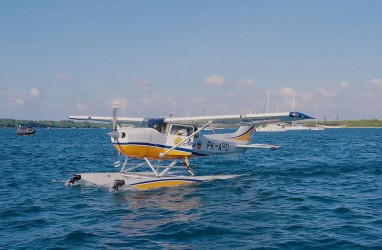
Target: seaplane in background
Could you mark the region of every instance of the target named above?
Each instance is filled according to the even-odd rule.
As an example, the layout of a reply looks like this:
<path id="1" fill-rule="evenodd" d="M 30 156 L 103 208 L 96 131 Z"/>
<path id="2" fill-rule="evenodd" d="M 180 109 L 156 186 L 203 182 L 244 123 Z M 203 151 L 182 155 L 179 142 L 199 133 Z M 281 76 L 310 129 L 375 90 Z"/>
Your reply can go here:
<path id="1" fill-rule="evenodd" d="M 69 119 L 78 120 L 88 120 L 108 122 L 112 122 L 112 131 L 108 133 L 118 154 L 126 157 L 119 172 L 93 173 L 74 174 L 69 183 L 74 184 L 78 181 L 84 181 L 92 184 L 105 186 L 117 190 L 121 188 L 130 188 L 145 189 L 172 186 L 209 181 L 216 179 L 227 179 L 235 177 L 236 175 L 195 176 L 193 169 L 190 164 L 190 158 L 202 156 L 241 154 L 251 148 L 260 148 L 277 149 L 281 146 L 265 144 L 251 144 L 252 138 L 256 125 L 279 122 L 288 122 L 313 118 L 299 112 L 286 112 L 280 113 L 221 115 L 213 116 L 183 117 L 147 118 L 117 117 L 118 104 L 114 104 L 112 116 L 69 116 Z M 235 132 L 216 134 L 201 133 L 208 128 L 236 128 Z M 142 163 L 128 165 L 129 159 L 141 159 Z M 178 175 L 172 172 L 178 167 L 186 174 Z M 121 162 L 117 160 L 114 165 L 119 168 Z M 144 167 L 150 170 L 145 172 L 139 169 Z"/>

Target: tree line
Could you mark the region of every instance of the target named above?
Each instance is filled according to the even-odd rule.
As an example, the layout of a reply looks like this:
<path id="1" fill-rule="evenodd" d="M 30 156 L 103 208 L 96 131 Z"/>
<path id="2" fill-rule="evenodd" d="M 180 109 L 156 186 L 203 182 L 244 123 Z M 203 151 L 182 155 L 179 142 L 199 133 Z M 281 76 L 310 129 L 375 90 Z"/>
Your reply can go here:
<path id="1" fill-rule="evenodd" d="M 346 127 L 382 127 L 382 120 L 374 119 L 366 120 L 368 119 L 364 119 L 360 120 L 350 120 L 334 121 L 318 122 L 319 125 L 346 125 Z M 310 122 L 306 122 L 306 125 L 310 127 L 314 126 L 316 125 L 314 121 L 308 121 Z"/>
<path id="2" fill-rule="evenodd" d="M 5 119 L 1 119 L 0 117 L 0 127 L 6 128 L 15 127 L 19 125 L 24 126 L 39 128 L 94 128 L 111 128 L 111 125 L 108 123 L 101 123 L 93 122 L 81 121 L 63 120 L 59 121 L 43 120 L 39 121 L 33 120 L 27 120 Z"/>

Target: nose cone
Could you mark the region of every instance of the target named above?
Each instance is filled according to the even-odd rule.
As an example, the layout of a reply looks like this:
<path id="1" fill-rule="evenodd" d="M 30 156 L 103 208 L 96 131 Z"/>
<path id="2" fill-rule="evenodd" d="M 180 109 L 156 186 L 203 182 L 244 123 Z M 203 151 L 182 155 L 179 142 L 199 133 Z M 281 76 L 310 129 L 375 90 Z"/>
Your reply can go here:
<path id="1" fill-rule="evenodd" d="M 119 136 L 119 132 L 117 131 L 112 131 L 108 133 L 107 133 L 110 137 L 114 138 L 118 138 Z"/>
<path id="2" fill-rule="evenodd" d="M 290 112 L 289 115 L 290 117 L 295 118 L 310 119 L 314 119 L 314 118 L 308 115 L 298 112 Z"/>

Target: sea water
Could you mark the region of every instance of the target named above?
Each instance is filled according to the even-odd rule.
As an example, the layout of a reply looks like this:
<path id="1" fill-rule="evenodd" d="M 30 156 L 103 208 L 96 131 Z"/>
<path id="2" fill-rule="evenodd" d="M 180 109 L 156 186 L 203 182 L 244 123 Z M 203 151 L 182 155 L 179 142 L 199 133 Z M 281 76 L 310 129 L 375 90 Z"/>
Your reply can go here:
<path id="1" fill-rule="evenodd" d="M 260 248 L 283 249 L 347 249 L 382 248 L 382 129 L 327 129 L 323 131 L 290 131 L 282 133 L 255 133 L 254 142 L 276 144 L 284 146 L 279 150 L 255 149 L 235 158 L 209 157 L 192 159 L 191 163 L 197 175 L 241 174 L 234 179 L 213 181 L 196 185 L 148 190 L 133 190 L 114 192 L 106 188 L 78 185 L 71 187 L 66 184 L 73 174 L 83 172 L 119 171 L 111 165 L 115 160 L 115 153 L 105 129 L 39 129 L 35 136 L 16 136 L 13 129 L 0 129 L 0 249 L 214 249 L 251 249 Z"/>

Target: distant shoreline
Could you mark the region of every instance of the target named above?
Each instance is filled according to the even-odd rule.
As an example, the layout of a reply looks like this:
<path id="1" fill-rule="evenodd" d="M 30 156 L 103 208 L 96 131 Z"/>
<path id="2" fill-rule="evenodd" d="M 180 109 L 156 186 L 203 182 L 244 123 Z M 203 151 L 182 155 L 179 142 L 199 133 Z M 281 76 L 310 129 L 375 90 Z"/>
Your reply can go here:
<path id="1" fill-rule="evenodd" d="M 105 128 L 111 128 L 111 124 L 109 123 L 92 122 L 86 121 L 81 121 L 65 120 L 59 121 L 39 120 L 41 121 L 33 120 L 25 120 L 5 119 L 1 119 L 0 117 L 0 128 L 16 128 L 17 125 L 28 126 L 36 128 L 64 128 L 68 129 L 85 128 L 100 128 L 98 129 Z"/>
<path id="2" fill-rule="evenodd" d="M 348 128 L 352 129 L 354 128 L 361 129 L 367 129 L 365 128 L 370 129 L 381 129 L 382 127 L 347 127 L 344 129 L 350 129 Z"/>

